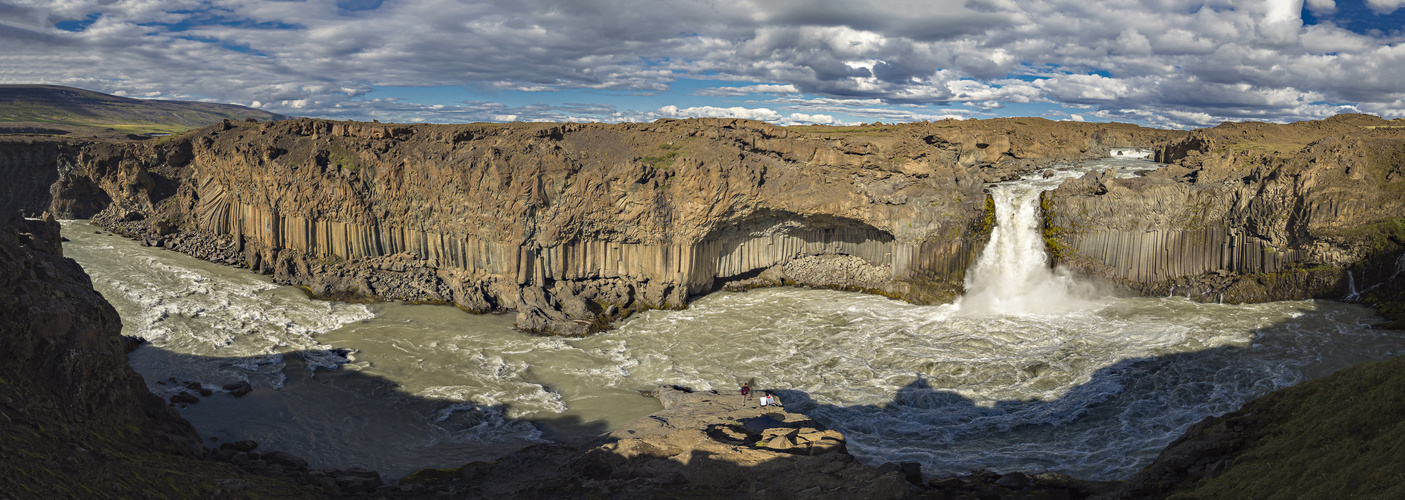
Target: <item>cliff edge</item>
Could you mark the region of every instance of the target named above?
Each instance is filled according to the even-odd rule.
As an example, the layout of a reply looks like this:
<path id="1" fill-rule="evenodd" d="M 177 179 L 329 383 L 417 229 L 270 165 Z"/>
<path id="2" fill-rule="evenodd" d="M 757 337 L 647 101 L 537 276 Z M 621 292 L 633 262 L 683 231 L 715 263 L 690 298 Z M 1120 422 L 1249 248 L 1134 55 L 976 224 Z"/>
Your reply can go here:
<path id="1" fill-rule="evenodd" d="M 1364 115 L 1340 115 L 1326 120 L 1278 125 L 1259 123 L 1225 123 L 1158 146 L 1158 159 L 1171 165 L 1136 178 L 1116 179 L 1108 172 L 1091 173 L 1044 194 L 1045 238 L 1058 263 L 1140 295 L 1183 295 L 1199 301 L 1236 303 L 1319 298 L 1370 303 L 1397 326 L 1402 319 L 1400 274 L 1405 268 L 1405 146 L 1405 122 Z"/>

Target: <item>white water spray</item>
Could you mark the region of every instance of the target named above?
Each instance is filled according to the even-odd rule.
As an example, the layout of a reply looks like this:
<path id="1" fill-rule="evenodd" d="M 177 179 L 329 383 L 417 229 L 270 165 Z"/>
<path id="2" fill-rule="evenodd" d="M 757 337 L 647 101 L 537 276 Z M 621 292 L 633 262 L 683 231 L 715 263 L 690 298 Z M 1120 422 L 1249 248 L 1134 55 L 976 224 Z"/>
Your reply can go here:
<path id="1" fill-rule="evenodd" d="M 961 313 L 1014 315 L 1019 314 L 1054 314 L 1082 308 L 1090 304 L 1092 287 L 1077 281 L 1065 271 L 1050 268 L 1038 216 L 1039 192 L 1049 187 L 1047 182 L 1018 181 L 1013 183 L 991 186 L 991 194 L 995 203 L 995 223 L 989 242 L 966 279 L 967 294 L 958 302 Z"/>

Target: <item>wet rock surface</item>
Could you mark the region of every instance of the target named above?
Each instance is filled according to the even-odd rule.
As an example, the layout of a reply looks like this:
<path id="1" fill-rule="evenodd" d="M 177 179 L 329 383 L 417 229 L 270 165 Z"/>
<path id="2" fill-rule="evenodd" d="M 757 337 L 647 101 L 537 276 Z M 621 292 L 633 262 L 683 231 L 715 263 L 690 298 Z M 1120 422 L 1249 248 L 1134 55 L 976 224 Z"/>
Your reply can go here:
<path id="1" fill-rule="evenodd" d="M 782 405 L 761 406 L 757 395 L 746 398 L 734 391 L 692 391 L 679 387 L 661 387 L 650 393 L 664 404 L 664 410 L 632 421 L 594 442 L 581 445 L 553 444 L 534 446 L 490 463 L 472 463 L 456 469 L 418 471 L 399 482 L 404 495 L 437 498 L 568 498 L 590 496 L 613 498 L 705 497 L 778 498 L 1083 498 L 1109 488 L 1109 484 L 1082 481 L 1055 474 L 1000 474 L 987 471 L 925 482 L 918 463 L 889 463 L 875 467 L 862 464 L 847 452 L 845 437 L 802 414 L 787 412 Z"/>
<path id="2" fill-rule="evenodd" d="M 691 392 L 663 386 L 652 393 L 665 405 L 662 411 L 632 421 L 594 443 L 578 446 L 555 444 L 531 447 L 490 463 L 473 463 L 456 470 L 420 471 L 401 481 L 417 494 L 475 497 L 562 498 L 596 495 L 617 498 L 656 498 L 660 495 L 752 495 L 781 498 L 906 498 L 921 490 L 900 471 L 884 471 L 860 464 L 845 451 L 844 436 L 806 417 L 776 406 L 760 407 L 756 394 L 744 402 L 740 392 Z"/>

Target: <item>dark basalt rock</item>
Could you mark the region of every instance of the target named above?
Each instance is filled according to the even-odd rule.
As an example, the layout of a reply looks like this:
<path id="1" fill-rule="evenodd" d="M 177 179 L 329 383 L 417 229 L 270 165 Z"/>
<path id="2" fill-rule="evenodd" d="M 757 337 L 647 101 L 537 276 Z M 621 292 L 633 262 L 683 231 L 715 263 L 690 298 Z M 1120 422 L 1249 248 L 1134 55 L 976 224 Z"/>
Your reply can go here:
<path id="1" fill-rule="evenodd" d="M 170 397 L 169 400 L 172 404 L 192 404 L 198 402 L 199 398 L 188 392 L 184 391 Z"/>
<path id="2" fill-rule="evenodd" d="M 259 446 L 257 442 L 250 440 L 243 440 L 239 441 L 222 443 L 219 447 L 220 450 L 229 450 L 237 452 L 251 452 Z"/>
<path id="3" fill-rule="evenodd" d="M 252 391 L 251 385 L 246 381 L 239 381 L 223 385 L 222 389 L 228 392 L 235 397 L 240 397 L 247 394 Z"/>

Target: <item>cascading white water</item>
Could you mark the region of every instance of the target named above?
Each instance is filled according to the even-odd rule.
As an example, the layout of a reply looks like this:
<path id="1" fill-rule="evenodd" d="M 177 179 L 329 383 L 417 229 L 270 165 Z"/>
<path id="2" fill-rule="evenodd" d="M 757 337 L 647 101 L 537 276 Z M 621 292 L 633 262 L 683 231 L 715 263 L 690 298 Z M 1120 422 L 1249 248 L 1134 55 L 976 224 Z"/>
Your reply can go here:
<path id="1" fill-rule="evenodd" d="M 1017 182 L 991 187 L 991 195 L 995 203 L 995 222 L 989 242 L 966 278 L 966 294 L 959 302 L 959 310 L 966 315 L 1005 314 L 1053 314 L 1081 308 L 1087 304 L 1092 287 L 1077 282 L 1067 273 L 1050 268 L 1038 212 L 1040 193 L 1049 183 Z"/>
<path id="2" fill-rule="evenodd" d="M 421 467 L 455 467 L 472 460 L 489 460 L 556 434 L 591 435 L 660 409 L 656 401 L 637 394 L 664 383 L 733 391 L 746 379 L 848 437 L 849 450 L 865 463 L 917 461 L 929 476 L 977 470 L 1055 471 L 1089 479 L 1123 479 L 1150 463 L 1160 449 L 1205 416 L 1232 411 L 1254 397 L 1349 365 L 1405 352 L 1405 337 L 1368 325 L 1380 319 L 1358 305 L 1307 301 L 1244 305 L 1201 304 L 1182 298 L 1096 298 L 1048 266 L 1037 219 L 1038 192 L 1091 169 L 1117 168 L 1122 174 L 1156 164 L 1126 159 L 1102 161 L 1043 177 L 992 186 L 999 219 L 992 242 L 970 274 L 969 293 L 958 305 L 918 306 L 867 294 L 785 288 L 710 294 L 681 311 L 649 311 L 634 316 L 611 331 L 581 339 L 537 337 L 513 331 L 511 316 L 470 316 L 452 307 L 387 303 L 363 306 L 310 301 L 296 288 L 272 286 L 268 278 L 132 242 L 80 222 L 65 222 L 65 254 L 80 262 L 123 317 L 124 333 L 152 340 L 129 356 L 133 365 L 162 397 L 184 389 L 168 379 L 216 385 L 243 378 L 256 389 L 240 399 L 219 392 L 179 411 L 207 438 L 257 440 L 262 450 L 288 450 L 321 467 L 372 467 L 391 478 Z"/>

